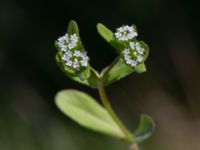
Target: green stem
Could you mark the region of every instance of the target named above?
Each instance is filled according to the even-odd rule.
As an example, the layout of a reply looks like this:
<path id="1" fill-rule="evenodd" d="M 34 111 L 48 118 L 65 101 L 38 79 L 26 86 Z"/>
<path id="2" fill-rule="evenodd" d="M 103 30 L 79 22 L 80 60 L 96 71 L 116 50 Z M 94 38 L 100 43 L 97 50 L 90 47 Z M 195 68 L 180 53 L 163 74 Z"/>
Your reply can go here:
<path id="1" fill-rule="evenodd" d="M 101 100 L 104 106 L 107 110 L 110 115 L 119 127 L 124 134 L 125 138 L 125 140 L 129 143 L 133 142 L 132 141 L 132 135 L 130 133 L 118 117 L 115 113 L 110 104 L 109 100 L 105 91 L 104 85 L 100 82 L 98 85 L 98 89 Z"/>
<path id="2" fill-rule="evenodd" d="M 130 150 L 139 150 L 138 144 L 136 143 L 135 143 L 131 145 Z"/>

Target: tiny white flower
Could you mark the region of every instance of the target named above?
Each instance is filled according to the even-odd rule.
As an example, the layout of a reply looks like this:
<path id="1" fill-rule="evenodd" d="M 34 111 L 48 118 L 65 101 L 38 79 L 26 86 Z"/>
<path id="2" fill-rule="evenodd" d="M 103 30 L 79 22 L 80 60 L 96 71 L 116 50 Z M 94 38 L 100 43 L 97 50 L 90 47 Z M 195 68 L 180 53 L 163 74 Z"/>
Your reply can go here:
<path id="1" fill-rule="evenodd" d="M 67 50 L 65 53 L 65 55 L 71 58 L 73 54 L 72 53 L 70 50 Z"/>
<path id="2" fill-rule="evenodd" d="M 133 67 L 137 66 L 137 62 L 138 63 L 136 60 L 132 60 L 131 65 Z"/>
<path id="3" fill-rule="evenodd" d="M 70 60 L 70 57 L 66 56 L 68 55 L 63 55 L 62 59 L 63 61 L 67 61 Z"/>
<path id="4" fill-rule="evenodd" d="M 77 35 L 76 34 L 68 35 L 70 34 L 65 34 L 65 35 L 59 38 L 57 42 L 58 45 L 61 51 L 66 51 L 72 49 L 76 47 L 78 43 L 78 39 L 79 40 Z"/>
<path id="5" fill-rule="evenodd" d="M 81 65 L 85 67 L 87 67 L 88 63 L 88 60 L 87 59 L 83 59 L 81 62 Z"/>
<path id="6" fill-rule="evenodd" d="M 117 29 L 114 35 L 115 35 L 116 38 L 120 41 L 126 41 L 130 40 L 134 38 L 138 35 L 135 27 L 134 26 L 130 26 L 126 25 L 118 28 Z"/>
<path id="7" fill-rule="evenodd" d="M 71 35 L 70 40 L 71 38 L 72 43 L 76 43 L 78 40 L 78 36 L 76 34 L 72 34 L 74 35 Z"/>
<path id="8" fill-rule="evenodd" d="M 139 42 L 136 42 L 136 51 L 137 49 L 138 53 L 143 54 L 144 53 L 144 49 Z"/>
<path id="9" fill-rule="evenodd" d="M 143 58 L 143 56 L 139 55 L 137 57 L 137 61 L 140 62 L 142 62 Z"/>
<path id="10" fill-rule="evenodd" d="M 129 44 L 132 49 L 134 49 L 135 45 L 135 43 L 134 42 L 130 42 Z"/>
<path id="11" fill-rule="evenodd" d="M 124 49 L 123 53 L 125 54 L 129 54 L 130 52 L 131 51 L 127 48 L 125 49 Z"/>
<path id="12" fill-rule="evenodd" d="M 70 43 L 69 43 L 67 47 L 69 48 L 67 49 L 72 49 L 76 46 L 74 44 Z"/>
<path id="13" fill-rule="evenodd" d="M 116 38 L 120 38 L 122 35 L 122 33 L 118 32 L 115 33 Z"/>
<path id="14" fill-rule="evenodd" d="M 129 59 L 125 61 L 127 62 L 126 63 L 130 65 L 131 65 L 132 61 Z"/>
<path id="15" fill-rule="evenodd" d="M 74 52 L 74 56 L 78 57 L 81 56 L 81 52 L 78 50 L 77 50 Z"/>
<path id="16" fill-rule="evenodd" d="M 80 66 L 77 58 L 75 58 L 73 64 L 72 68 L 73 67 L 75 69 L 79 68 Z"/>
<path id="17" fill-rule="evenodd" d="M 66 45 L 63 45 L 59 44 L 60 50 L 64 52 L 64 50 L 65 52 L 67 48 Z"/>
<path id="18" fill-rule="evenodd" d="M 69 59 L 66 63 L 67 66 L 72 67 L 72 61 L 70 60 Z"/>
<path id="19" fill-rule="evenodd" d="M 59 43 L 64 44 L 66 42 L 68 42 L 68 34 L 65 34 L 65 35 L 59 38 L 58 41 Z"/>

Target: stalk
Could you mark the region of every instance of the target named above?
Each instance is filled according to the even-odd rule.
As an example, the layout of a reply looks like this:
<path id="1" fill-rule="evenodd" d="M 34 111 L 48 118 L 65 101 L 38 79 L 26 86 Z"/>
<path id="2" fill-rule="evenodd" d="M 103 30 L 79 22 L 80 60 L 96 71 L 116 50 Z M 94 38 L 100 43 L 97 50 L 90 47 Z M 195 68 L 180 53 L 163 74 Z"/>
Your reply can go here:
<path id="1" fill-rule="evenodd" d="M 133 138 L 132 137 L 131 133 L 128 130 L 121 121 L 116 114 L 113 109 L 110 103 L 105 90 L 104 85 L 100 82 L 98 85 L 98 89 L 101 100 L 104 106 L 110 115 L 113 119 L 124 134 L 124 138 L 125 136 L 124 140 L 129 143 L 131 143 Z"/>

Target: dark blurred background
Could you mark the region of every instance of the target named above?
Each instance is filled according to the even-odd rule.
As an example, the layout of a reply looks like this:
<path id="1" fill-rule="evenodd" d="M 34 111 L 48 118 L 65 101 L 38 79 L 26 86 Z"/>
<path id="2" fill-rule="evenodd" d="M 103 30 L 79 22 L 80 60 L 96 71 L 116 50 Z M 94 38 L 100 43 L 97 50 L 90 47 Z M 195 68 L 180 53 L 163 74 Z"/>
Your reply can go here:
<path id="1" fill-rule="evenodd" d="M 119 141 L 93 132 L 81 127 L 60 112 L 56 107 L 54 103 L 54 97 L 57 91 L 66 88 L 75 88 L 89 93 L 97 99 L 99 99 L 97 91 L 90 89 L 68 79 L 59 69 L 54 60 L 56 52 L 53 41 L 66 32 L 67 25 L 69 20 L 73 19 L 77 21 L 79 25 L 82 39 L 91 59 L 91 63 L 96 69 L 100 70 L 111 62 L 116 56 L 115 50 L 104 41 L 98 34 L 96 30 L 96 25 L 99 21 L 103 23 L 113 30 L 118 27 L 124 24 L 135 24 L 139 32 L 139 38 L 145 41 L 150 46 L 150 55 L 146 63 L 148 71 L 142 74 L 134 74 L 113 84 L 107 88 L 110 99 L 113 106 L 124 122 L 133 130 L 136 128 L 141 113 L 146 113 L 152 116 L 156 123 L 157 128 L 155 134 L 148 140 L 140 144 L 142 150 L 200 150 L 200 43 L 200 13 L 198 1 L 191 0 L 118 0 L 20 0 L 0 0 L 0 150 L 126 150 L 127 146 Z"/>

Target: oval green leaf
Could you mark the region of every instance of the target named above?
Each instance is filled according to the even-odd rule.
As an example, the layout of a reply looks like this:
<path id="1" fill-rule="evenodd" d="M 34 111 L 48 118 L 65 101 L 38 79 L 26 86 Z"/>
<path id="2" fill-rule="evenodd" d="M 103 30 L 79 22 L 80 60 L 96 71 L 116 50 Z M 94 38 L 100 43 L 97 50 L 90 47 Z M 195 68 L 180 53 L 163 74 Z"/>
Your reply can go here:
<path id="1" fill-rule="evenodd" d="M 80 91 L 76 90 L 63 90 L 59 92 L 58 93 L 55 98 L 57 106 L 63 113 L 82 126 L 95 131 L 99 132 L 118 138 L 124 138 L 124 134 L 121 131 L 117 125 L 110 116 L 108 112 L 100 105 L 90 96 Z"/>
<path id="2" fill-rule="evenodd" d="M 114 37 L 113 32 L 104 25 L 102 23 L 98 23 L 97 25 L 97 29 L 100 35 L 109 43 L 114 40 Z"/>
<path id="3" fill-rule="evenodd" d="M 113 32 L 104 25 L 102 23 L 98 23 L 97 26 L 97 30 L 100 35 L 113 47 L 119 52 L 124 48 L 124 44 L 119 42 L 120 41 L 116 41 L 116 38 L 115 40 Z"/>
<path id="4" fill-rule="evenodd" d="M 134 134 L 135 139 L 134 137 L 133 142 L 139 143 L 149 138 L 153 133 L 155 129 L 155 124 L 153 120 L 150 116 L 146 115 L 142 114 L 144 115 L 141 115 L 140 122 L 138 127 Z"/>
<path id="5" fill-rule="evenodd" d="M 124 62 L 120 57 L 118 60 L 113 63 L 115 64 L 112 64 L 102 71 L 101 75 L 103 76 L 103 81 L 104 85 L 108 85 L 116 81 L 121 79 L 122 78 L 127 76 L 132 73 L 133 73 L 134 69 L 133 69 L 124 63 Z"/>
<path id="6" fill-rule="evenodd" d="M 71 22 L 69 22 L 67 30 L 68 34 L 72 34 L 77 33 L 75 34 L 79 35 L 79 31 L 78 24 L 77 25 L 76 21 L 72 20 L 69 21 Z"/>
<path id="7" fill-rule="evenodd" d="M 135 72 L 140 73 L 146 72 L 147 68 L 146 70 L 146 66 L 143 62 L 142 64 L 139 64 L 139 65 L 135 67 Z"/>

